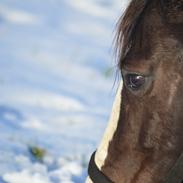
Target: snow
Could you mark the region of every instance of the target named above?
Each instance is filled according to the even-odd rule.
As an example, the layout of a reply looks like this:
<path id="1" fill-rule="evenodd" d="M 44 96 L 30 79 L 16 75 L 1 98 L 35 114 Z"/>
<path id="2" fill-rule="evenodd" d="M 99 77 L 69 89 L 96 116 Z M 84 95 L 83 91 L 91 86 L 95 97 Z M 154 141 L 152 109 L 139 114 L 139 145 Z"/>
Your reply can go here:
<path id="1" fill-rule="evenodd" d="M 116 90 L 113 86 L 115 78 L 115 63 L 113 57 L 112 44 L 116 22 L 124 9 L 127 5 L 128 1 L 114 0 L 79 0 L 75 1 L 67 0 L 33 0 L 29 1 L 13 0 L 0 0 L 0 59 L 0 131 L 0 182 L 5 183 L 83 183 L 87 175 L 87 165 L 91 154 L 96 148 L 105 129 Z M 30 147 L 38 147 L 45 150 L 46 154 L 41 161 L 35 158 L 30 152 Z"/>
<path id="2" fill-rule="evenodd" d="M 20 11 L 20 10 L 18 11 L 7 7 L 1 6 L 0 7 L 0 11 L 1 15 L 6 21 L 17 24 L 37 24 L 38 22 L 38 18 L 30 13 L 28 13 L 24 11 Z"/>

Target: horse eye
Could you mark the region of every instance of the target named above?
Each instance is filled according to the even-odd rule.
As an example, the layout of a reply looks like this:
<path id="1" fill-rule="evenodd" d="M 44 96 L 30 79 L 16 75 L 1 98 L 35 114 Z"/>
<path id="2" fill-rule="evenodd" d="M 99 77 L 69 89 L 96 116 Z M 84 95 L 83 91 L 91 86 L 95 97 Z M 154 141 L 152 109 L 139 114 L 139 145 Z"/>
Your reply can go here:
<path id="1" fill-rule="evenodd" d="M 138 90 L 140 87 L 144 85 L 145 81 L 145 77 L 141 75 L 135 74 L 127 74 L 125 77 L 126 86 L 133 90 Z"/>

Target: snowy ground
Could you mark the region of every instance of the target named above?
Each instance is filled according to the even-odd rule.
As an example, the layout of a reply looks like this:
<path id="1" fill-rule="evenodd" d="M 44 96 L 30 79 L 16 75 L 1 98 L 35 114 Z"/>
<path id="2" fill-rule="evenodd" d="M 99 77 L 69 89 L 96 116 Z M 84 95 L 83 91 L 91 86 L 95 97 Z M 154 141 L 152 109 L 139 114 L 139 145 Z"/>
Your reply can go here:
<path id="1" fill-rule="evenodd" d="M 127 3 L 127 0 L 30 0 L 24 1 L 20 0 L 0 0 L 0 100 L 0 183 L 83 183 L 86 176 L 86 170 L 89 157 L 92 152 L 96 147 L 101 137 L 107 122 L 115 92 L 115 88 L 113 88 L 114 76 L 111 71 L 115 71 L 114 66 L 115 66 L 112 49 L 112 42 L 114 35 L 115 25 L 117 20 Z M 30 147 L 38 147 L 46 152 L 42 160 L 36 159 L 30 152 Z"/>

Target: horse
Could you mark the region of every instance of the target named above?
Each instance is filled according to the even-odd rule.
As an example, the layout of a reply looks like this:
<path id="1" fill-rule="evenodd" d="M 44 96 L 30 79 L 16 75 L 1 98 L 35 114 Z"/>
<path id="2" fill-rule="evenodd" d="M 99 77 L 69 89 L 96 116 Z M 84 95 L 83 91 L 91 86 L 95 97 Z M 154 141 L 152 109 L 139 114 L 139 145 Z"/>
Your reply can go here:
<path id="1" fill-rule="evenodd" d="M 118 89 L 114 102 L 110 119 L 102 140 L 97 150 L 93 154 L 89 163 L 87 183 L 180 183 L 183 179 L 183 0 L 131 0 L 127 8 L 119 21 L 117 31 L 116 41 L 118 66 L 121 80 Z"/>

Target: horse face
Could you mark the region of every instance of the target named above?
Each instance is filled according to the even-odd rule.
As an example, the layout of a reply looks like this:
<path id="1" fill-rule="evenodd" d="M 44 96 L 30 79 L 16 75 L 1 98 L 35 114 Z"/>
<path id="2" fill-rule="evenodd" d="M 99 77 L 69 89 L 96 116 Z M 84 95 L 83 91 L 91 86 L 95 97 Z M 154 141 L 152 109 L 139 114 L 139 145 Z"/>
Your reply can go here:
<path id="1" fill-rule="evenodd" d="M 164 44 L 158 46 L 157 53 L 153 51 L 152 60 L 127 60 L 122 67 L 122 73 L 124 84 L 122 92 L 122 100 L 120 116 L 117 129 L 110 144 L 108 153 L 109 155 L 103 168 L 106 171 L 107 175 L 110 175 L 108 171 L 113 167 L 115 180 L 114 182 L 161 182 L 175 162 L 183 150 L 182 142 L 183 140 L 182 132 L 183 126 L 183 75 L 182 50 L 181 45 L 176 39 L 164 38 Z"/>
<path id="2" fill-rule="evenodd" d="M 161 7 L 159 1 L 153 1 L 144 14 L 144 18 L 136 24 L 136 32 L 132 31 L 135 35 L 130 48 L 120 64 L 123 81 L 123 88 L 121 92 L 122 103 L 120 105 L 120 112 L 115 131 L 108 145 L 108 149 L 107 156 L 101 170 L 111 180 L 116 183 L 163 183 L 169 171 L 183 151 L 183 137 L 182 133 L 183 127 L 183 39 L 182 30 L 183 17 L 181 8 L 181 14 L 178 4 L 183 1 L 169 0 L 160 2 L 167 6 Z M 132 1 L 132 6 L 135 1 Z"/>

